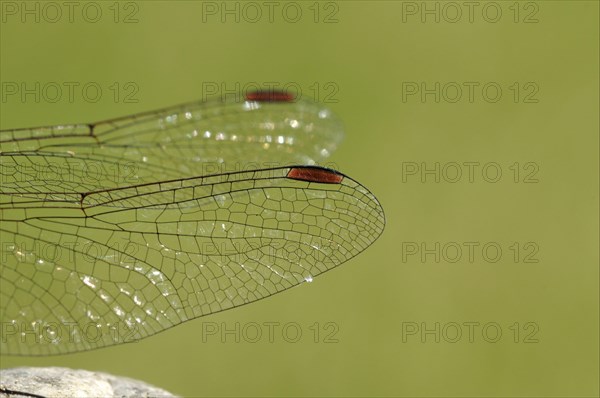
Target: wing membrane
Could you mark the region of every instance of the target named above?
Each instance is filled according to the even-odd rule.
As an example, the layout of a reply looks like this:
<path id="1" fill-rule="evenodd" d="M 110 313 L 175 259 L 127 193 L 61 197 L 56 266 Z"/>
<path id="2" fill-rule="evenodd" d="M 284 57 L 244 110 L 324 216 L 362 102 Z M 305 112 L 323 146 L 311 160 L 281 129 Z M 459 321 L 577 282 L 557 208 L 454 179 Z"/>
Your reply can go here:
<path id="1" fill-rule="evenodd" d="M 40 191 L 74 190 L 96 190 L 177 178 L 213 174 L 226 170 L 239 171 L 296 164 L 314 164 L 324 161 L 337 147 L 343 136 L 341 122 L 325 107 L 308 99 L 285 103 L 249 101 L 241 102 L 194 102 L 152 112 L 86 125 L 70 125 L 3 131 L 0 141 L 1 160 L 3 171 L 3 186 L 7 189 Z"/>
<path id="2" fill-rule="evenodd" d="M 288 178 L 290 167 L 188 179 L 89 193 L 80 200 L 65 196 L 59 213 L 42 196 L 39 202 L 31 201 L 18 216 L 6 217 L 1 226 L 4 257 L 1 279 L 2 322 L 7 323 L 1 343 L 2 353 L 21 355 L 55 354 L 78 351 L 131 341 L 148 336 L 190 319 L 249 303 L 287 289 L 335 267 L 365 249 L 381 234 L 384 224 L 383 212 L 375 197 L 359 184 L 345 176 L 339 184 L 313 182 Z"/>
<path id="3" fill-rule="evenodd" d="M 291 163 L 311 164 L 324 160 L 336 148 L 343 135 L 340 122 L 325 107 L 308 101 L 274 102 L 247 101 L 241 104 L 213 102 L 185 104 L 162 110 L 86 125 L 72 125 L 0 131 L 0 162 L 2 180 L 0 186 L 0 355 L 48 355 L 81 351 L 139 340 L 191 319 L 250 303 L 297 285 L 331 269 L 358 254 L 376 240 L 383 231 L 385 220 L 380 203 L 366 188 L 345 175 L 321 167 L 301 166 L 275 167 Z M 236 170 L 223 173 L 221 165 Z"/>

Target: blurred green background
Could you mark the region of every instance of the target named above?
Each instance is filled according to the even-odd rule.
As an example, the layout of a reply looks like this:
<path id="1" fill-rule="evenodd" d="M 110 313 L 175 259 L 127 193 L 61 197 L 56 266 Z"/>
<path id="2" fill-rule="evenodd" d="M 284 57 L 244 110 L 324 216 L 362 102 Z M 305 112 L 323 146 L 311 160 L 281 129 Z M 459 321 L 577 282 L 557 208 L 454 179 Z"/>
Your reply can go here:
<path id="1" fill-rule="evenodd" d="M 303 95 L 325 102 L 345 121 L 347 137 L 332 159 L 342 171 L 366 185 L 381 201 L 388 220 L 384 234 L 371 248 L 338 269 L 302 286 L 257 303 L 187 323 L 137 343 L 60 357 L 1 357 L 1 366 L 62 366 L 104 371 L 140 379 L 184 396 L 598 396 L 598 1 L 482 2 L 394 2 L 390 1 L 274 2 L 271 16 L 268 2 L 137 1 L 133 2 L 77 2 L 71 17 L 60 1 L 61 17 L 45 2 L 2 2 L 0 77 L 2 83 L 1 128 L 95 121 L 202 98 L 213 85 L 233 90 L 252 82 L 300 87 Z M 29 86 L 70 82 L 99 84 L 104 94 L 94 103 L 75 88 L 72 102 L 66 89 L 56 101 L 50 90 L 37 99 L 8 91 L 24 82 Z M 241 326 L 276 322 L 272 343 L 265 325 L 260 341 L 205 333 L 212 327 L 234 329 L 236 322 Z M 299 325 L 303 337 L 294 344 L 282 333 L 283 325 Z M 35 11 L 23 16 L 25 6 Z"/>

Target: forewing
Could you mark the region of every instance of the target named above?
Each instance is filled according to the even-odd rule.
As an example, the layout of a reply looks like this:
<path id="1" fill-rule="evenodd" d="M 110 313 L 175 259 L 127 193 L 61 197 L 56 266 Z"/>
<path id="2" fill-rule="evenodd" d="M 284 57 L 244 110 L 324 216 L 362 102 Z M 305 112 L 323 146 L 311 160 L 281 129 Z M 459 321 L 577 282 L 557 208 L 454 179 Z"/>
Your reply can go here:
<path id="1" fill-rule="evenodd" d="M 188 320 L 255 301 L 297 285 L 333 268 L 358 254 L 377 239 L 384 227 L 384 213 L 376 198 L 364 187 L 350 178 L 326 169 L 305 167 L 287 167 L 193 178 L 78 194 L 45 192 L 2 196 L 2 236 L 3 264 L 0 279 L 0 321 L 3 326 L 0 353 L 18 355 L 43 355 L 80 351 L 132 341 L 151 335 Z"/>

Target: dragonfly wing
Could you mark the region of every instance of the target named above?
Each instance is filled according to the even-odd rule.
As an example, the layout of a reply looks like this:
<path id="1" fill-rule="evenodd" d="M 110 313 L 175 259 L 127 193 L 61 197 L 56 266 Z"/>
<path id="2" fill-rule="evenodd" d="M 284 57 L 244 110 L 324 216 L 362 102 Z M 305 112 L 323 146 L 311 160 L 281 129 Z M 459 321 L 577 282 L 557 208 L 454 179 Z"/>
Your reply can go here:
<path id="1" fill-rule="evenodd" d="M 287 102 L 248 101 L 241 102 L 194 102 L 160 110 L 86 125 L 70 125 L 1 131 L 0 147 L 4 187 L 23 190 L 32 185 L 38 185 L 33 190 L 57 191 L 57 185 L 64 190 L 77 188 L 83 191 L 120 187 L 178 178 L 214 174 L 229 171 L 241 171 L 297 164 L 311 165 L 325 161 L 343 139 L 342 123 L 331 111 L 320 104 L 307 100 Z"/>
<path id="2" fill-rule="evenodd" d="M 3 326 L 0 353 L 17 355 L 43 355 L 80 351 L 137 340 L 169 328 L 184 321 L 249 303 L 295 286 L 335 267 L 361 252 L 378 238 L 384 227 L 384 213 L 376 198 L 356 181 L 328 169 L 305 167 L 284 167 L 176 180 L 86 193 L 31 193 L 2 196 L 2 236 L 3 264 L 0 276 L 0 321 Z"/>

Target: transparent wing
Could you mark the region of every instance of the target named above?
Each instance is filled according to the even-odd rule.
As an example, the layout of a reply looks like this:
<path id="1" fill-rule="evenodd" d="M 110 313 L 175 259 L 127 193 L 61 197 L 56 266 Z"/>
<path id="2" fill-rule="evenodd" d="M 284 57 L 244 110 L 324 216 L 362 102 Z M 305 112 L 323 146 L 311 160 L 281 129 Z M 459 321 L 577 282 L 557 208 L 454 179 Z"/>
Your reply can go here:
<path id="1" fill-rule="evenodd" d="M 107 189 L 164 180 L 228 172 L 277 167 L 296 164 L 310 165 L 323 162 L 337 147 L 344 135 L 340 121 L 323 105 L 307 100 L 272 102 L 247 100 L 242 102 L 222 102 L 216 101 L 188 103 L 160 110 L 92 124 L 69 125 L 1 131 L 0 146 L 3 188 L 23 192 L 46 192 Z"/>
<path id="2" fill-rule="evenodd" d="M 0 255 L 0 354 L 23 355 L 45 355 L 80 351 L 138 340 L 190 319 L 249 303 L 292 287 L 338 265 L 364 250 L 383 232 L 384 218 L 382 207 L 367 189 L 344 175 L 324 168 L 303 166 L 278 167 L 291 164 L 313 164 L 325 160 L 343 138 L 341 124 L 327 108 L 309 101 L 266 101 L 261 93 L 241 103 L 206 102 L 194 103 L 98 123 L 0 131 Z"/>
<path id="3" fill-rule="evenodd" d="M 3 327 L 0 345 L 2 353 L 17 355 L 41 355 L 74 352 L 137 340 L 191 319 L 255 301 L 297 285 L 337 266 L 364 250 L 383 232 L 384 220 L 382 208 L 370 192 L 352 179 L 327 169 L 298 166 L 193 178 L 87 193 L 54 193 L 2 194 L 2 236 L 3 260 L 0 281 L 0 316 Z"/>

